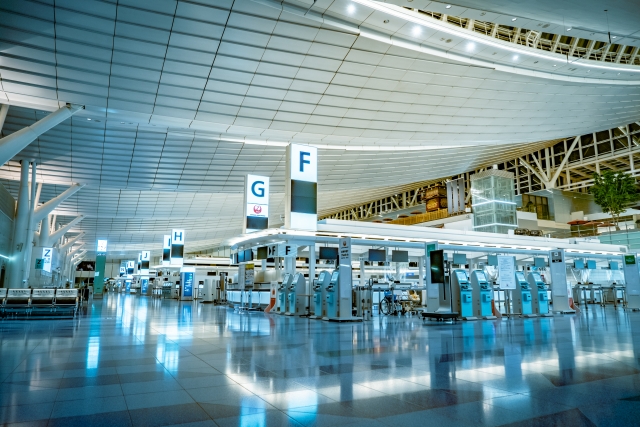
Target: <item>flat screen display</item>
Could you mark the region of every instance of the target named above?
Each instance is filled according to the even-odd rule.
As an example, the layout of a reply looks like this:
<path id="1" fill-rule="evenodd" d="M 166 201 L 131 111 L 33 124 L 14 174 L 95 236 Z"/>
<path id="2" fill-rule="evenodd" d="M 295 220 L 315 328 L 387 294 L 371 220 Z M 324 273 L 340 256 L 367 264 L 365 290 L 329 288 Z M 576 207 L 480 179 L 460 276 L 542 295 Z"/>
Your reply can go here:
<path id="1" fill-rule="evenodd" d="M 386 254 L 385 250 L 381 250 L 369 249 L 368 254 L 368 260 L 370 261 L 385 262 L 386 260 Z"/>
<path id="2" fill-rule="evenodd" d="M 339 272 L 337 271 L 336 271 L 332 273 L 331 280 L 332 282 L 337 281 L 339 276 Z"/>
<path id="3" fill-rule="evenodd" d="M 394 250 L 392 252 L 392 262 L 409 262 L 409 260 L 408 251 L 404 251 Z"/>
<path id="4" fill-rule="evenodd" d="M 466 282 L 467 280 L 467 276 L 465 272 L 463 271 L 456 271 L 457 278 L 459 283 L 462 282 Z"/>
<path id="5" fill-rule="evenodd" d="M 541 277 L 539 273 L 533 272 L 531 273 L 535 282 L 543 282 Z"/>
<path id="6" fill-rule="evenodd" d="M 338 248 L 330 247 L 320 247 L 319 252 L 319 259 L 323 259 L 334 260 L 338 259 Z"/>
<path id="7" fill-rule="evenodd" d="M 546 266 L 546 262 L 544 258 L 534 258 L 534 266 L 540 268 L 541 268 Z"/>
<path id="8" fill-rule="evenodd" d="M 596 261 L 594 260 L 587 260 L 587 269 L 596 269 Z"/>
<path id="9" fill-rule="evenodd" d="M 257 259 L 260 260 L 267 259 L 268 257 L 268 248 L 265 246 L 261 247 L 258 247 L 257 250 Z"/>
<path id="10" fill-rule="evenodd" d="M 463 265 L 467 264 L 467 259 L 466 254 L 453 254 L 453 264 L 459 265 Z"/>
<path id="11" fill-rule="evenodd" d="M 585 267 L 585 265 L 583 260 L 575 260 L 574 263 L 574 268 L 577 269 L 584 269 Z"/>
<path id="12" fill-rule="evenodd" d="M 322 282 L 323 281 L 324 281 L 325 274 L 326 274 L 325 272 L 321 272 L 318 278 L 318 280 Z"/>
<path id="13" fill-rule="evenodd" d="M 253 259 L 253 251 L 250 249 L 248 249 L 244 251 L 244 261 L 247 262 L 252 261 Z"/>
<path id="14" fill-rule="evenodd" d="M 245 255 L 244 251 L 241 251 L 237 253 L 237 262 L 240 263 L 244 262 L 245 260 Z"/>
<path id="15" fill-rule="evenodd" d="M 526 281 L 523 272 L 517 271 L 516 274 L 516 279 L 521 282 L 525 282 Z"/>
<path id="16" fill-rule="evenodd" d="M 484 272 L 478 271 L 477 270 L 476 274 L 478 281 L 481 281 L 486 282 L 487 280 L 485 275 Z"/>
<path id="17" fill-rule="evenodd" d="M 445 283 L 444 258 L 444 250 L 437 250 L 429 252 L 430 261 L 431 279 L 431 283 Z"/>

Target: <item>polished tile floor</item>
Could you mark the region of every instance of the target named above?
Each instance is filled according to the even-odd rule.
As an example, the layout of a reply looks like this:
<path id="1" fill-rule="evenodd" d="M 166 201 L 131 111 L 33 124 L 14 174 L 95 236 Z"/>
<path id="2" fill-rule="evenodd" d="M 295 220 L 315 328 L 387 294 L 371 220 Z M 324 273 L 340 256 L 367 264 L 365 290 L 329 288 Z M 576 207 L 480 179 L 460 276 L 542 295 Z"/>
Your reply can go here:
<path id="1" fill-rule="evenodd" d="M 0 320 L 0 424 L 12 426 L 160 426 L 169 425 L 200 426 L 403 426 L 640 426 L 640 313 L 626 313 L 621 310 L 595 308 L 576 316 L 450 324 L 424 323 L 418 318 L 378 318 L 363 324 L 339 324 L 259 313 L 238 314 L 227 308 L 134 296 L 109 295 L 104 301 L 94 301 L 77 320 Z"/>

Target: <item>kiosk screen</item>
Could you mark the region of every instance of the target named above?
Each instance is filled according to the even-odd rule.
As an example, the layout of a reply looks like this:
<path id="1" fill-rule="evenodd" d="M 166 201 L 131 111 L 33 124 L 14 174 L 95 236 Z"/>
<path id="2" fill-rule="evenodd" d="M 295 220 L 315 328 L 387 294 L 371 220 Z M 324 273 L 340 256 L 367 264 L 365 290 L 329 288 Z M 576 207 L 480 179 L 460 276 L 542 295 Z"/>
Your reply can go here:
<path id="1" fill-rule="evenodd" d="M 476 273 L 479 282 L 480 281 L 486 282 L 487 280 L 485 275 L 484 272 L 480 272 L 480 271 Z"/>
<path id="2" fill-rule="evenodd" d="M 458 281 L 459 282 L 465 282 L 467 281 L 467 277 L 465 272 L 461 271 L 457 271 L 456 273 Z"/>
<path id="3" fill-rule="evenodd" d="M 337 281 L 339 276 L 339 272 L 338 271 L 334 271 L 336 272 L 333 272 L 331 277 L 331 281 Z"/>
<path id="4" fill-rule="evenodd" d="M 534 273 L 536 272 L 532 273 L 534 280 L 534 281 L 539 282 L 543 282 L 543 281 L 539 273 Z"/>
<path id="5" fill-rule="evenodd" d="M 325 274 L 326 274 L 325 272 L 321 272 L 318 278 L 319 281 L 324 281 Z"/>
<path id="6" fill-rule="evenodd" d="M 517 273 L 516 271 L 516 279 L 520 282 L 526 282 L 524 274 L 522 272 L 518 271 Z"/>

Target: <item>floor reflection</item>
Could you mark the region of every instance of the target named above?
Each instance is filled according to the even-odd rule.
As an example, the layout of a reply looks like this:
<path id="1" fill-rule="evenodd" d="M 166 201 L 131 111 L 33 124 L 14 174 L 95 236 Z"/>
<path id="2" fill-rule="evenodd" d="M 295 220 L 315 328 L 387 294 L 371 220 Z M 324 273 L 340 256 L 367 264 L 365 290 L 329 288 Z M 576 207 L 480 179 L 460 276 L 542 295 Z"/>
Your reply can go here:
<path id="1" fill-rule="evenodd" d="M 616 425 L 636 425 L 640 410 L 640 314 L 605 307 L 584 311 L 581 315 L 550 318 L 423 324 L 419 318 L 377 317 L 366 323 L 342 324 L 259 313 L 242 313 L 209 304 L 110 294 L 103 301 L 92 301 L 76 320 L 4 320 L 0 322 L 0 424 L 50 420 L 63 423 L 92 423 L 98 419 L 116 425 L 125 412 L 128 425 L 166 425 L 187 422 L 212 420 L 223 426 L 313 425 L 423 425 L 426 419 L 433 424 L 464 425 L 603 425 L 614 419 Z"/>

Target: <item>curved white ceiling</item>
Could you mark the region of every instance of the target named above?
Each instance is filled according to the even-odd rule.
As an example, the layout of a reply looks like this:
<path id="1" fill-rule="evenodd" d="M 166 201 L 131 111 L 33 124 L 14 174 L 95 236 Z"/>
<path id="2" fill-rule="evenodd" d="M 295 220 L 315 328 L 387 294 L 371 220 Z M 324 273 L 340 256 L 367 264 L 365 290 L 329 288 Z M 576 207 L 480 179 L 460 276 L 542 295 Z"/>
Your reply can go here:
<path id="1" fill-rule="evenodd" d="M 318 2 L 307 17 L 248 0 L 233 2 L 233 10 L 214 1 L 158 1 L 122 0 L 117 4 L 88 0 L 58 0 L 55 8 L 42 2 L 25 0 L 0 4 L 0 101 L 12 104 L 3 133 L 16 131 L 66 101 L 85 105 L 87 109 L 38 139 L 18 157 L 38 160 L 40 177 L 54 195 L 70 182 L 89 183 L 74 199 L 60 208 L 59 215 L 86 213 L 87 242 L 112 228 L 126 231 L 113 238 L 117 243 L 156 244 L 166 231 L 164 222 L 196 221 L 185 225 L 193 233 L 218 229 L 200 240 L 209 242 L 239 233 L 242 177 L 249 172 L 271 175 L 275 186 L 282 184 L 284 144 L 292 141 L 320 145 L 321 209 L 365 201 L 400 185 L 459 173 L 480 165 L 508 159 L 539 146 L 534 143 L 625 125 L 640 116 L 640 89 L 625 76 L 604 76 L 595 82 L 561 80 L 499 70 L 468 61 L 505 61 L 512 51 L 493 54 L 492 46 L 467 55 L 467 62 L 392 44 L 392 35 L 410 41 L 415 23 L 393 17 L 385 25 L 383 13 L 351 1 Z M 426 28 L 419 45 L 434 51 L 465 49 L 463 39 L 443 38 Z M 0 169 L 2 178 L 16 180 L 14 163 Z M 139 235 L 133 232 L 137 220 L 156 225 Z M 536 70 L 537 64 L 515 63 L 519 69 Z M 317 15 L 335 22 L 330 25 L 316 20 Z M 358 8 L 358 16 L 349 14 L 350 5 Z"/>

